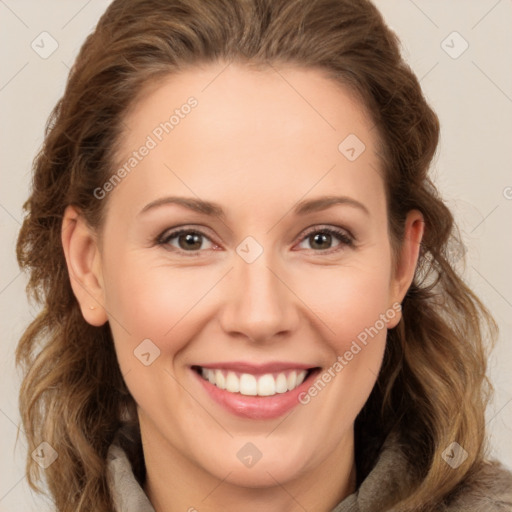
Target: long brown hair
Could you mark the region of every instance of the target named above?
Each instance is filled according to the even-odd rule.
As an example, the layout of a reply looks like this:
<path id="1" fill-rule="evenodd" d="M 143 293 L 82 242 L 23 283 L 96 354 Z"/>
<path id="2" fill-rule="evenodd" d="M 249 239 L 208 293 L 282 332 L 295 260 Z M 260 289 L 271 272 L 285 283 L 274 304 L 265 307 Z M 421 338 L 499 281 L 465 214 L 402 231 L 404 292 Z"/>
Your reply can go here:
<path id="1" fill-rule="evenodd" d="M 380 153 L 385 176 L 391 243 L 396 253 L 402 239 L 406 212 L 418 208 L 425 217 L 425 232 L 415 278 L 403 302 L 403 320 L 389 332 L 382 368 L 374 389 L 356 420 L 356 449 L 360 476 L 367 474 L 387 434 L 397 433 L 414 470 L 414 482 L 403 496 L 395 497 L 397 510 L 431 510 L 480 467 L 485 451 L 485 409 L 492 389 L 486 375 L 487 348 L 496 337 L 496 326 L 487 310 L 458 275 L 451 260 L 451 247 L 461 244 L 452 217 L 429 178 L 428 171 L 438 143 L 439 121 L 423 96 L 418 79 L 400 56 L 399 41 L 369 0 L 114 0 L 84 43 L 71 70 L 64 95 L 54 109 L 47 124 L 43 147 L 34 161 L 33 184 L 17 246 L 18 263 L 30 273 L 28 290 L 44 307 L 22 336 L 16 354 L 25 374 L 20 394 L 20 409 L 31 452 L 44 439 L 58 451 L 58 461 L 46 469 L 44 475 L 59 512 L 105 512 L 112 509 L 106 478 L 106 452 L 125 414 L 136 424 L 134 404 L 120 373 L 108 324 L 96 328 L 85 322 L 71 288 L 60 237 L 64 208 L 73 203 L 92 227 L 100 229 L 108 198 L 100 202 L 92 192 L 106 182 L 116 164 L 113 157 L 121 134 L 123 117 L 144 87 L 186 67 L 218 61 L 265 65 L 291 64 L 318 69 L 355 93 L 372 115 L 382 146 Z M 443 461 L 440 453 L 455 440 L 469 453 L 466 462 L 455 470 Z M 42 472 L 29 455 L 26 462 L 29 482 L 35 489 Z M 143 459 L 133 463 L 136 474 L 143 474 Z"/>

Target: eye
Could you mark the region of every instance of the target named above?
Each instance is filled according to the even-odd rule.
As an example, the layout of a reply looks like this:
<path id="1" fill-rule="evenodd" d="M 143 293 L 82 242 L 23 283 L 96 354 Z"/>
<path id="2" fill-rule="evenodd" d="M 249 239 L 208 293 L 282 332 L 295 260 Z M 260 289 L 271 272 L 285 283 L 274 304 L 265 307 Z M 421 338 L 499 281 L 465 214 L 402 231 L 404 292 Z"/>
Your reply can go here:
<path id="1" fill-rule="evenodd" d="M 354 246 L 354 238 L 344 230 L 338 228 L 328 227 L 323 228 L 315 228 L 306 233 L 299 245 L 302 249 L 301 245 L 305 243 L 309 243 L 311 249 L 317 252 L 324 251 L 335 252 L 342 249 L 345 246 Z M 333 247 L 333 242 L 338 242 Z"/>
<path id="2" fill-rule="evenodd" d="M 168 245 L 179 251 L 188 252 L 187 256 L 197 256 L 201 250 L 213 249 L 216 245 L 205 234 L 200 231 L 191 229 L 179 229 L 171 232 L 164 232 L 158 239 L 158 244 L 163 245 Z M 210 242 L 210 247 L 205 247 L 203 243 L 206 241 Z"/>
<path id="3" fill-rule="evenodd" d="M 202 251 L 215 249 L 219 247 L 205 234 L 200 230 L 188 228 L 183 228 L 165 232 L 156 240 L 159 245 L 166 246 L 171 250 L 183 253 L 187 256 L 200 256 Z M 320 228 L 316 227 L 308 231 L 299 244 L 299 248 L 308 248 L 303 246 L 304 243 L 310 243 L 310 249 L 316 252 L 337 252 L 345 247 L 354 245 L 354 238 L 346 231 L 340 228 L 328 227 L 324 227 Z"/>

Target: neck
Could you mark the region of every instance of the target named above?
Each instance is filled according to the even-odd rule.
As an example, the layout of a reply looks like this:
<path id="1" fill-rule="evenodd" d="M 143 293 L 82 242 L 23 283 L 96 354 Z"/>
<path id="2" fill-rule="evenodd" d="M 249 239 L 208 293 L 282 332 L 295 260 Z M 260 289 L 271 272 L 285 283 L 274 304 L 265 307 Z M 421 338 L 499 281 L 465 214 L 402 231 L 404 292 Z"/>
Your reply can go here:
<path id="1" fill-rule="evenodd" d="M 240 486 L 230 480 L 230 472 L 220 479 L 199 466 L 153 431 L 146 439 L 141 428 L 146 466 L 146 478 L 144 489 L 156 512 L 237 512 L 241 510 L 249 512 L 302 512 L 306 510 L 314 510 L 318 512 L 329 512 L 346 497 L 356 490 L 356 474 L 353 429 L 350 429 L 326 459 L 308 465 L 308 469 L 299 471 L 293 478 L 279 481 L 270 475 L 268 485 L 254 487 Z"/>

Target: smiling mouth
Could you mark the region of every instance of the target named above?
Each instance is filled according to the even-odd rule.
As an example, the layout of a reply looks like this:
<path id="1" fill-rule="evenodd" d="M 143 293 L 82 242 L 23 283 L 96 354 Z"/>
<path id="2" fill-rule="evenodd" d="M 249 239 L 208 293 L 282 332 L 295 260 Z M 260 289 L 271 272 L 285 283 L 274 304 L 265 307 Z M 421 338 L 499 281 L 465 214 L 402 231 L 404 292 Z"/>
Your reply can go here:
<path id="1" fill-rule="evenodd" d="M 222 369 L 206 368 L 199 366 L 192 366 L 192 369 L 203 379 L 214 385 L 220 389 L 225 390 L 231 393 L 249 396 L 257 396 L 266 397 L 286 393 L 293 390 L 302 384 L 313 373 L 319 370 L 318 367 L 307 369 L 288 370 L 275 373 L 268 373 L 257 375 Z"/>

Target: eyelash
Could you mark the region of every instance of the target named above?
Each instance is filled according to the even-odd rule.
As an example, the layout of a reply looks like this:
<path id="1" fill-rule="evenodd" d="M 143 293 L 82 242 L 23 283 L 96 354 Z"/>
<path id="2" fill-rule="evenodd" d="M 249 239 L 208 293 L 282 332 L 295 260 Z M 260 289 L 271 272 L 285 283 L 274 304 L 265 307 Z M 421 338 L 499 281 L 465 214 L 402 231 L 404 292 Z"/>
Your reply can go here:
<path id="1" fill-rule="evenodd" d="M 338 246 L 323 250 L 318 250 L 310 249 L 315 252 L 323 254 L 331 254 L 343 249 L 343 247 L 353 247 L 355 238 L 346 231 L 338 228 L 331 227 L 319 228 L 315 227 L 305 233 L 301 239 L 299 244 L 306 240 L 312 235 L 319 233 L 333 235 L 340 243 Z M 188 228 L 183 228 L 169 232 L 167 231 L 163 233 L 157 238 L 156 243 L 162 246 L 169 245 L 170 240 L 177 238 L 183 234 L 192 234 L 199 235 L 207 239 L 215 245 L 216 245 L 206 234 L 199 230 Z M 199 257 L 204 250 L 186 251 L 172 246 L 173 251 L 180 253 L 188 257 Z"/>

